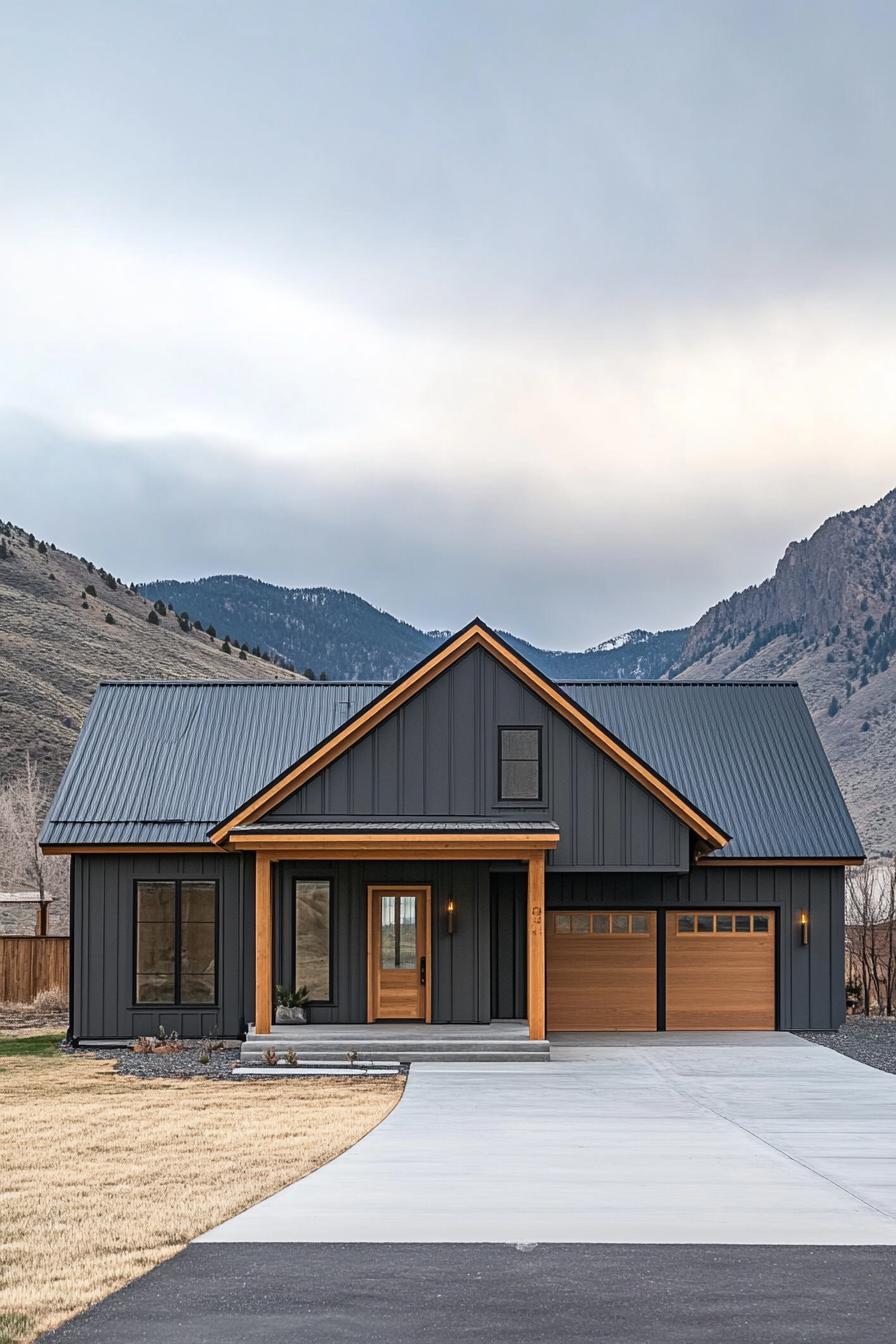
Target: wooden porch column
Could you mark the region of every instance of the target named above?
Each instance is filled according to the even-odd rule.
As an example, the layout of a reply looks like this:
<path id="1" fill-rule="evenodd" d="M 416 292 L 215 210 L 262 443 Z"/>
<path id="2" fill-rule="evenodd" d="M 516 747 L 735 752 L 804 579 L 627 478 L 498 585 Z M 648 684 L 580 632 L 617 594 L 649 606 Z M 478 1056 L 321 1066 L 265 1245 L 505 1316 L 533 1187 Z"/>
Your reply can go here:
<path id="1" fill-rule="evenodd" d="M 272 971 L 272 911 L 271 858 L 256 851 L 255 901 L 255 1034 L 265 1034 L 271 1031 L 271 1009 L 273 992 Z"/>
<path id="2" fill-rule="evenodd" d="M 544 923 L 545 863 L 544 851 L 529 856 L 528 863 L 527 913 L 527 962 L 528 974 L 527 1011 L 530 1040 L 545 1040 L 545 956 Z"/>

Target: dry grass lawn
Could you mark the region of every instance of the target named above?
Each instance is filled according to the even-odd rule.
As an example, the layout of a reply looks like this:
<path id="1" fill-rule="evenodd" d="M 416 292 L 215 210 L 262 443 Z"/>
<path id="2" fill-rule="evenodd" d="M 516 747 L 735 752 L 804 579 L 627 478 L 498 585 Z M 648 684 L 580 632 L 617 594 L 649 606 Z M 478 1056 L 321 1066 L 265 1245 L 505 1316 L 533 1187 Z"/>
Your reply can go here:
<path id="1" fill-rule="evenodd" d="M 29 1339 L 103 1297 L 177 1252 L 193 1237 L 338 1155 L 382 1120 L 400 1098 L 403 1079 L 347 1080 L 297 1079 L 238 1083 L 200 1080 L 144 1081 L 114 1075 L 111 1062 L 58 1055 L 0 1058 L 0 1344 Z"/>

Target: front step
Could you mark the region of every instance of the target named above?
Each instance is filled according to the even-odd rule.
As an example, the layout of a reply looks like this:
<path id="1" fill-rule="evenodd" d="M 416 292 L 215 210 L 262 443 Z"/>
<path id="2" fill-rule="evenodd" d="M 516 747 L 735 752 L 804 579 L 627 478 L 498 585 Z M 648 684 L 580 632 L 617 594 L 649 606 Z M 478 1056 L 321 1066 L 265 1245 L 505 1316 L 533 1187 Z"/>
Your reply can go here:
<path id="1" fill-rule="evenodd" d="M 437 1038 L 430 1041 L 419 1036 L 379 1038 L 357 1035 L 311 1039 L 303 1037 L 301 1028 L 288 1035 L 249 1035 L 241 1047 L 240 1066 L 262 1064 L 265 1049 L 273 1048 L 280 1057 L 292 1049 L 301 1063 L 346 1061 L 350 1051 L 359 1062 L 414 1062 L 475 1063 L 546 1062 L 550 1059 L 549 1041 L 533 1041 L 523 1038 Z"/>

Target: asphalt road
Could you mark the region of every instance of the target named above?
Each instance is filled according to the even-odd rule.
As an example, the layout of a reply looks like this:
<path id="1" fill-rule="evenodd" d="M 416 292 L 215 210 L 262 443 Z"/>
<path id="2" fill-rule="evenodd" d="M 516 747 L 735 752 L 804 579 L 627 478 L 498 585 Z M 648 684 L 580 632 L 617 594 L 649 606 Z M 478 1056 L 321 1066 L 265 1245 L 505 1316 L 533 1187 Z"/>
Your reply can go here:
<path id="1" fill-rule="evenodd" d="M 196 1244 L 44 1339 L 55 1344 L 342 1344 L 456 1344 L 460 1339 L 512 1344 L 653 1344 L 837 1344 L 856 1339 L 892 1339 L 896 1333 L 896 1249 L 887 1247 L 810 1247 L 545 1244 L 527 1248 L 500 1244 Z"/>

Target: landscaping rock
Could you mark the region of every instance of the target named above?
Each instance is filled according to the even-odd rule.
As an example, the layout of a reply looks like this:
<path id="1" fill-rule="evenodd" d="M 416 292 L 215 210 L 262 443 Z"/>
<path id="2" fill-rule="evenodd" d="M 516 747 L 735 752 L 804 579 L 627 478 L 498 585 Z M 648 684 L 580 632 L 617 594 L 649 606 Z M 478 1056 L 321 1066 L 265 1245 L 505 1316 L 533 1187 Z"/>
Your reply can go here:
<path id="1" fill-rule="evenodd" d="M 794 1033 L 805 1039 L 834 1050 L 858 1061 L 880 1070 L 896 1074 L 896 1018 L 855 1016 L 847 1019 L 837 1032 L 821 1033 Z"/>

